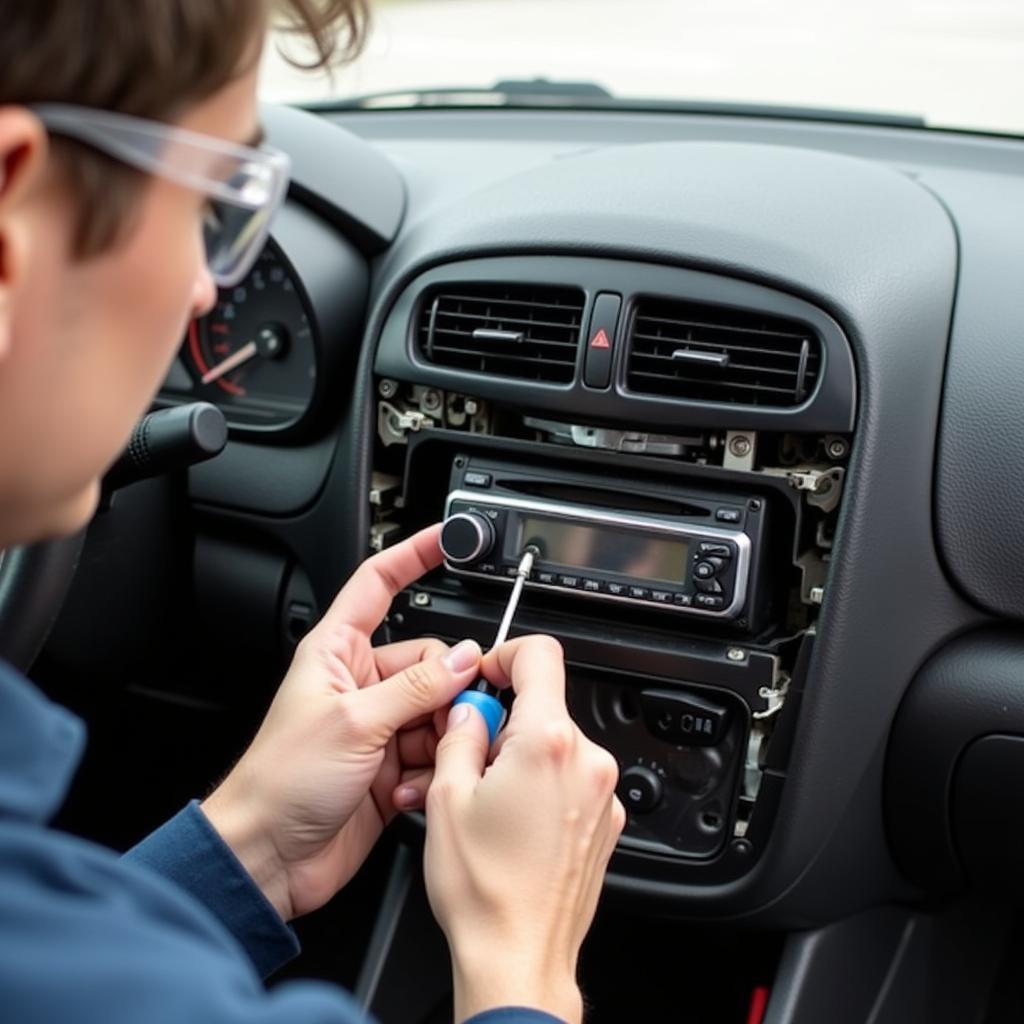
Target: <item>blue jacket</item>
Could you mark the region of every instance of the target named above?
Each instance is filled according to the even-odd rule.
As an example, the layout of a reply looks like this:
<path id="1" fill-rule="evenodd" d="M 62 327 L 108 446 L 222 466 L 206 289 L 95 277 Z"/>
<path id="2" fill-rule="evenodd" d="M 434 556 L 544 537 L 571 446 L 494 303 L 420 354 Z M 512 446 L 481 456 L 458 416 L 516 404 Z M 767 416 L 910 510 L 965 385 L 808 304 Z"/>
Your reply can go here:
<path id="1" fill-rule="evenodd" d="M 107 849 L 46 827 L 66 795 L 84 744 L 84 725 L 66 710 L 53 704 L 12 669 L 0 665 L 0 1017 L 19 1024 L 237 1024 L 356 1024 L 369 1019 L 344 991 L 324 982 L 288 982 L 267 993 L 260 980 L 298 952 L 297 941 L 194 802 L 122 858 Z M 535 1010 L 506 1008 L 475 1016 L 472 1024 L 558 1024 L 555 1018 Z"/>

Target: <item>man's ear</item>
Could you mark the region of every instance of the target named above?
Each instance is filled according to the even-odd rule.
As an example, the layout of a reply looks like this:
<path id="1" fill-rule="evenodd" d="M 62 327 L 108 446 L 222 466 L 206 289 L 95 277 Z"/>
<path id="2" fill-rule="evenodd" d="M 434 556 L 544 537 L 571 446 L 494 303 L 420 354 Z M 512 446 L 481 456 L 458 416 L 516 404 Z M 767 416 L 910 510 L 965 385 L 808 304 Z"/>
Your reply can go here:
<path id="1" fill-rule="evenodd" d="M 47 151 L 47 135 L 41 123 L 27 108 L 15 106 L 0 106 L 0 362 L 11 347 L 14 297 L 29 256 L 31 241 L 27 212 L 27 202 L 42 181 Z"/>

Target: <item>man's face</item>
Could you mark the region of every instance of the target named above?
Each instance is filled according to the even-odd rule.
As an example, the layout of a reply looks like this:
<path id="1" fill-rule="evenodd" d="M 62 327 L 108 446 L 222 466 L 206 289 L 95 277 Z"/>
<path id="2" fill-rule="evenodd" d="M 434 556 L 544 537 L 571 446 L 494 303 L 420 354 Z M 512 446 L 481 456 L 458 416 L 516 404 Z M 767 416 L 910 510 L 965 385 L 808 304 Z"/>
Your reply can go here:
<path id="1" fill-rule="evenodd" d="M 0 547 L 73 532 L 87 522 L 95 509 L 101 476 L 124 446 L 134 423 L 145 413 L 176 352 L 190 317 L 209 311 L 217 296 L 206 267 L 202 239 L 203 196 L 155 177 L 145 188 L 127 236 L 108 251 L 78 263 L 70 256 L 75 209 L 45 157 L 37 123 L 19 108 L 0 108 Z M 196 106 L 178 123 L 183 127 L 241 143 L 251 138 L 257 128 L 256 67 Z M 22 137 L 43 156 L 35 160 L 16 144 Z"/>

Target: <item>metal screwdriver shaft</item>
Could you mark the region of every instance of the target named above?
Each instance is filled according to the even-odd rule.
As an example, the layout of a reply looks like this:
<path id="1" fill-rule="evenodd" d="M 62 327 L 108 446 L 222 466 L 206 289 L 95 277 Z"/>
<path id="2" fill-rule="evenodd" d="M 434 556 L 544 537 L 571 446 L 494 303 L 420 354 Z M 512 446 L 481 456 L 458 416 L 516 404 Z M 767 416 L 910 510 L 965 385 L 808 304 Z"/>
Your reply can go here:
<path id="1" fill-rule="evenodd" d="M 525 582 L 531 572 L 537 549 L 531 546 L 526 549 L 517 568 L 512 591 L 493 643 L 492 648 L 502 645 L 507 639 Z"/>
<path id="2" fill-rule="evenodd" d="M 500 700 L 500 690 L 481 676 L 473 685 L 455 698 L 454 704 L 469 703 L 476 707 L 484 718 L 488 728 L 489 740 L 493 742 L 502 724 L 505 712 Z M 504 643 L 507 639 L 525 582 L 531 572 L 533 563 L 539 552 L 537 548 L 531 545 L 525 549 L 516 571 L 512 590 L 492 646 L 492 650 Z"/>

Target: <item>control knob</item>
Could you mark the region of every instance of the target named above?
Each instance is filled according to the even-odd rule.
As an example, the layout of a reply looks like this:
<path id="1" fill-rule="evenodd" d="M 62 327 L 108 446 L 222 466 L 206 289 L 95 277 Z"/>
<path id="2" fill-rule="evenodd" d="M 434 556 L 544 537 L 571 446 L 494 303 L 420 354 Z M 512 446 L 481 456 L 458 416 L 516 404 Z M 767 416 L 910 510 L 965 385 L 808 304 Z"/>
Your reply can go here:
<path id="1" fill-rule="evenodd" d="M 634 766 L 627 769 L 621 774 L 618 789 L 619 796 L 626 808 L 633 813 L 645 813 L 655 809 L 662 799 L 663 787 L 662 781 L 658 774 L 649 768 L 641 766 Z"/>
<path id="2" fill-rule="evenodd" d="M 491 521 L 483 514 L 476 512 L 459 512 L 450 516 L 443 524 L 440 540 L 440 547 L 448 562 L 460 565 L 480 560 L 490 552 L 495 542 L 495 530 Z"/>

